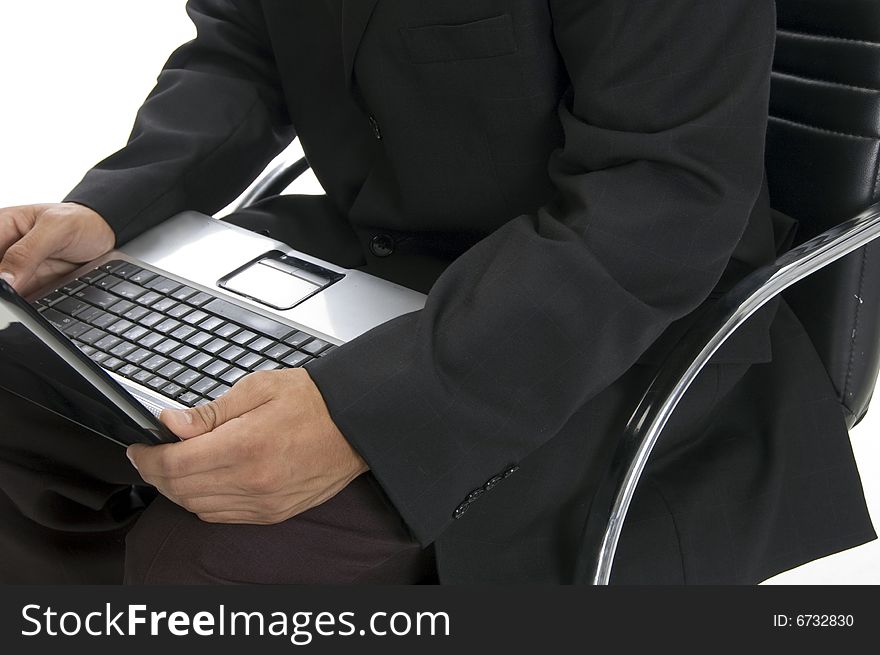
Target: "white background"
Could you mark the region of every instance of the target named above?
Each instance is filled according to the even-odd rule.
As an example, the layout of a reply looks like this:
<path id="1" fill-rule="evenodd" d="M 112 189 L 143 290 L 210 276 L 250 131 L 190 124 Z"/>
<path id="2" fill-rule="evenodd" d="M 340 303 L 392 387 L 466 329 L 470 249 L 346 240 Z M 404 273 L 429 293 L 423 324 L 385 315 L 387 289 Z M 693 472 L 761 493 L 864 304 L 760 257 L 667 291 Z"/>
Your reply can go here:
<path id="1" fill-rule="evenodd" d="M 184 11 L 184 0 L 42 0 L 38 2 L 3 2 L 0 6 L 0 180 L 0 206 L 60 200 L 89 167 L 124 144 L 137 108 L 152 86 L 157 73 L 175 46 L 191 38 L 195 32 Z M 843 584 L 880 583 L 880 544 L 876 542 L 806 565 L 772 580 L 779 583 L 830 583 Z M 880 410 L 876 409 L 852 432 L 852 441 L 873 515 L 880 518 Z M 308 177 L 297 184 L 302 191 L 320 192 L 314 177 Z"/>

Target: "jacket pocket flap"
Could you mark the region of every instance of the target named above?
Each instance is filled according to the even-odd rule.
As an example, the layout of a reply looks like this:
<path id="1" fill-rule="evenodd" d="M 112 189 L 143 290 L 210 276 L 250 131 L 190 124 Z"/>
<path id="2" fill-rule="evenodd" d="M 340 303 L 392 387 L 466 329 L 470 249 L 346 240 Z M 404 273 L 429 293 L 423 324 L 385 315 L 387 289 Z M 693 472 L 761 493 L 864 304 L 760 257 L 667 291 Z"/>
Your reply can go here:
<path id="1" fill-rule="evenodd" d="M 517 49 L 511 16 L 507 13 L 499 16 L 461 24 L 442 25 L 402 28 L 401 33 L 413 63 L 431 63 L 460 60 L 490 58 L 514 53 Z"/>

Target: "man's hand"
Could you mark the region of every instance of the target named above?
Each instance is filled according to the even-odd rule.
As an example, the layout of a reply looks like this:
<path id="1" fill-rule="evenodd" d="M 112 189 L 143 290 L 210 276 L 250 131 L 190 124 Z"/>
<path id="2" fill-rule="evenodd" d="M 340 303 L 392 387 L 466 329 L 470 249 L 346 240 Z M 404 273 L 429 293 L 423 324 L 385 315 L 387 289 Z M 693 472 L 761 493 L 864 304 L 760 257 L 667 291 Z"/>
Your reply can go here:
<path id="1" fill-rule="evenodd" d="M 183 440 L 179 443 L 153 446 L 136 445 L 129 447 L 128 455 L 144 480 L 157 488 L 162 494 L 208 523 L 276 524 L 328 500 L 369 468 L 333 423 L 320 392 L 304 369 L 291 369 L 282 371 L 258 372 L 244 377 L 226 394 L 215 401 L 190 410 L 165 410 L 162 421 Z"/>
<path id="2" fill-rule="evenodd" d="M 0 209 L 0 276 L 9 283 L 20 293 L 25 295 L 74 270 L 79 266 L 100 256 L 111 250 L 115 244 L 115 236 L 113 230 L 99 214 L 84 206 L 71 203 L 32 205 Z"/>

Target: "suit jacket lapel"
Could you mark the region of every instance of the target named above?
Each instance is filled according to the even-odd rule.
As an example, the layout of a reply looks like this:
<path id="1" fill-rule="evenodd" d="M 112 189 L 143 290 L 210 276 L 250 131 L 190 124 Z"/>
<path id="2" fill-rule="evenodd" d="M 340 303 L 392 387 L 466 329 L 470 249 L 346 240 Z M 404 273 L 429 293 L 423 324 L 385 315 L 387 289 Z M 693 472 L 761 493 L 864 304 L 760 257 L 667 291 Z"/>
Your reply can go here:
<path id="1" fill-rule="evenodd" d="M 356 54 L 365 30 L 368 24 L 378 0 L 343 0 L 342 19 L 342 32 L 343 52 L 346 80 L 350 84 L 352 79 Z"/>

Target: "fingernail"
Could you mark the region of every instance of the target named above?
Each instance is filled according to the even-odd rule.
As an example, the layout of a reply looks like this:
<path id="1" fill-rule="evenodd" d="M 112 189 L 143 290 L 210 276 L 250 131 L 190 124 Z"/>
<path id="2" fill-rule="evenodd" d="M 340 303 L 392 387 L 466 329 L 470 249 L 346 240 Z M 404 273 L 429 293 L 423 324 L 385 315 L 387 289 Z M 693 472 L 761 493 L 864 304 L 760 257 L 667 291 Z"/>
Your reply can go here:
<path id="1" fill-rule="evenodd" d="M 129 460 L 134 468 L 138 471 L 138 468 L 131 454 L 130 449 L 126 449 L 126 455 Z"/>
<path id="2" fill-rule="evenodd" d="M 179 413 L 183 416 L 184 420 L 187 424 L 191 424 L 193 423 L 193 419 L 192 412 L 189 410 L 184 410 Z"/>
<path id="3" fill-rule="evenodd" d="M 11 286 L 14 286 L 15 277 L 12 273 L 6 272 L 0 272 L 0 279 L 2 279 Z"/>

